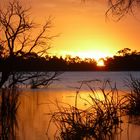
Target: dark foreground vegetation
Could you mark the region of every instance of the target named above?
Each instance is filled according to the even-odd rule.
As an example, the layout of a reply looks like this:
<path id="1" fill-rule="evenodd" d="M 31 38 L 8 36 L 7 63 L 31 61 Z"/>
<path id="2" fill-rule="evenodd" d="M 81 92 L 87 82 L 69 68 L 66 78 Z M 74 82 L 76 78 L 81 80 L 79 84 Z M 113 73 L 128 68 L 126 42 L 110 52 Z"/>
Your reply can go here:
<path id="1" fill-rule="evenodd" d="M 79 140 L 88 139 L 105 140 L 109 139 L 111 140 L 117 131 L 118 134 L 121 130 L 122 117 L 124 114 L 122 108 L 124 108 L 125 103 L 124 105 L 125 100 L 119 100 L 118 92 L 116 88 L 117 87 L 112 87 L 109 81 L 105 81 L 104 83 L 104 87 L 98 92 L 93 89 L 91 85 L 91 82 L 94 84 L 94 82 L 100 82 L 98 81 L 90 81 L 90 82 L 82 82 L 80 87 L 81 89 L 84 84 L 89 87 L 92 92 L 89 96 L 89 98 L 83 99 L 82 100 L 88 104 L 88 108 L 84 109 L 79 109 L 78 107 L 78 103 L 79 91 L 77 92 L 75 102 L 75 106 L 68 105 L 64 105 L 64 103 L 62 107 L 60 103 L 56 103 L 58 111 L 54 112 L 52 112 L 51 117 L 52 115 L 51 121 L 56 123 L 55 124 L 57 125 L 58 129 L 58 134 L 56 135 L 56 139 L 59 138 L 65 140 Z M 111 88 L 107 91 L 106 92 L 107 89 L 105 88 Z"/>
<path id="2" fill-rule="evenodd" d="M 57 110 L 50 113 L 51 119 L 48 128 L 47 132 L 48 138 L 49 140 L 49 128 L 53 122 L 56 126 L 57 130 L 55 134 L 55 139 L 70 140 L 85 140 L 83 139 L 92 140 L 115 140 L 116 138 L 123 130 L 121 126 L 122 123 L 129 123 L 130 119 L 132 123 L 134 118 L 135 120 L 140 114 L 140 98 L 139 100 L 140 92 L 139 93 L 140 86 L 140 80 L 136 79 L 132 76 L 130 74 L 130 78 L 126 79 L 127 83 L 126 86 L 128 86 L 130 90 L 130 92 L 125 95 L 119 95 L 119 91 L 117 89 L 116 85 L 112 86 L 111 82 L 107 80 L 107 81 L 102 82 L 102 85 L 99 89 L 95 89 L 94 87 L 94 83 L 96 82 L 100 82 L 102 81 L 97 80 L 89 81 L 83 81 L 80 86 L 80 87 L 77 92 L 75 98 L 75 106 L 59 102 L 53 102 L 56 106 Z M 91 93 L 88 98 L 81 98 L 80 95 L 80 89 L 85 85 L 90 89 Z M 84 108 L 79 108 L 78 105 L 78 100 L 80 100 L 84 102 L 89 106 Z M 124 117 L 127 117 L 129 121 L 124 122 Z M 128 138 L 129 140 L 129 135 Z"/>
<path id="3" fill-rule="evenodd" d="M 122 127 L 122 123 L 128 123 L 133 122 L 133 118 L 135 121 L 140 115 L 140 80 L 130 75 L 125 81 L 126 86 L 129 88 L 128 92 L 124 95 L 120 95 L 118 90 L 115 84 L 113 85 L 109 80 L 103 81 L 98 80 L 86 81 L 82 81 L 76 93 L 75 100 L 75 105 L 70 105 L 65 103 L 55 102 L 54 103 L 56 107 L 56 111 L 50 111 L 49 116 L 50 114 L 51 118 L 47 131 L 47 135 L 49 140 L 49 129 L 53 122 L 57 126 L 57 130 L 54 136 L 55 139 L 66 140 L 82 140 L 86 139 L 97 140 L 114 140 L 117 135 L 123 131 Z M 20 104 L 19 99 L 19 86 L 16 84 L 10 87 L 1 88 L 0 93 L 0 140 L 16 140 L 16 133 L 18 129 L 17 112 Z M 88 96 L 88 98 L 82 98 L 80 95 L 80 91 L 84 85 L 89 88 L 91 92 Z M 87 104 L 83 108 L 79 107 L 79 100 Z M 100 84 L 99 89 L 95 89 L 94 84 Z M 124 122 L 123 117 L 127 117 L 129 121 Z"/>

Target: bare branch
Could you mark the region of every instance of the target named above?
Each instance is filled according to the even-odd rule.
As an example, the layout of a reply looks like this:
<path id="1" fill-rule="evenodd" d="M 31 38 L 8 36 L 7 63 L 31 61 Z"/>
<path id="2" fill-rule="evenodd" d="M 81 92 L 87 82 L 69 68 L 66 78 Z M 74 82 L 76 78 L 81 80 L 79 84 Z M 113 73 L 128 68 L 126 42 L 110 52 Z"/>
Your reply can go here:
<path id="1" fill-rule="evenodd" d="M 133 15 L 133 9 L 137 6 L 135 5 L 139 5 L 139 1 L 135 0 L 110 0 L 108 1 L 109 3 L 110 8 L 106 11 L 106 16 L 107 18 L 111 16 L 111 17 L 117 21 L 118 21 L 122 18 L 129 13 L 132 13 Z"/>
<path id="2" fill-rule="evenodd" d="M 23 85 L 30 86 L 32 88 L 47 87 L 54 81 L 59 80 L 58 76 L 63 73 L 61 72 L 11 72 L 10 77 L 10 78 L 7 84 L 9 88 L 10 87 L 11 87 L 16 84 L 17 86 L 18 84 Z"/>
<path id="3" fill-rule="evenodd" d="M 37 34 L 35 38 L 31 32 L 34 32 L 34 28 L 36 33 L 37 31 L 35 25 L 35 24 L 31 19 L 30 21 L 29 15 L 28 13 L 30 9 L 26 9 L 22 7 L 21 3 L 17 0 L 13 0 L 12 2 L 9 2 L 8 8 L 0 9 L 0 18 L 1 30 L 2 30 L 5 37 L 2 40 L 2 37 L 0 41 L 1 45 L 3 42 L 5 50 L 7 47 L 8 54 L 11 55 L 18 55 L 20 51 L 21 52 L 23 51 L 27 53 L 33 52 L 38 50 L 40 52 L 44 52 L 44 54 L 49 47 L 47 49 L 48 41 L 50 40 L 54 37 L 47 34 L 49 28 L 50 30 L 51 26 L 51 19 L 49 18 L 46 22 L 39 34 L 35 33 Z"/>
<path id="4" fill-rule="evenodd" d="M 32 52 L 35 47 L 39 45 L 42 46 L 46 45 L 46 42 L 49 42 L 47 41 L 53 38 L 51 37 L 47 37 L 46 35 L 46 31 L 51 27 L 51 23 L 50 18 L 43 27 L 41 32 L 40 30 L 40 32 L 39 35 L 33 40 L 32 41 L 33 43 L 32 48 L 31 46 L 28 52 Z"/>

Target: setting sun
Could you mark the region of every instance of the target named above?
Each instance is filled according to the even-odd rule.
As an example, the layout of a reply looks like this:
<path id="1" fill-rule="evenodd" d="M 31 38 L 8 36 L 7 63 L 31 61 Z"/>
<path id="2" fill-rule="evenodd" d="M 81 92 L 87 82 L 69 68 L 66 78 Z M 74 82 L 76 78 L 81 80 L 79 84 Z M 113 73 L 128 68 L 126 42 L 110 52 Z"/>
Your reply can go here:
<path id="1" fill-rule="evenodd" d="M 101 67 L 105 66 L 104 61 L 103 59 L 99 59 L 97 62 L 97 66 L 101 66 Z"/>

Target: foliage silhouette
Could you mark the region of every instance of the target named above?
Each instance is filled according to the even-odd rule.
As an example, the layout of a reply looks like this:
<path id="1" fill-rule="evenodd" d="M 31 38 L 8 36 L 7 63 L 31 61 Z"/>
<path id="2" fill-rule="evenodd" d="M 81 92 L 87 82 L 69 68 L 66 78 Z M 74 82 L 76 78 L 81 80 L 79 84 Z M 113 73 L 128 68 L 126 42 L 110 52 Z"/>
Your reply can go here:
<path id="1" fill-rule="evenodd" d="M 131 51 L 131 53 L 129 48 L 125 48 L 117 52 L 121 54 L 120 55 L 116 55 L 112 57 L 114 58 L 107 58 L 105 61 L 106 70 L 121 71 L 139 71 L 140 69 L 140 52 L 135 51 Z"/>

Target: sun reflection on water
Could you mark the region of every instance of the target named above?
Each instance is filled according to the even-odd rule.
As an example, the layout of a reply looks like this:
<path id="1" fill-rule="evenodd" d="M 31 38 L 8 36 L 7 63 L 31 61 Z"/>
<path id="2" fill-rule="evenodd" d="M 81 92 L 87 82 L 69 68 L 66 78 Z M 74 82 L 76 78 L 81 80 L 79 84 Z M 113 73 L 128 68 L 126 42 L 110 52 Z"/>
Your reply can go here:
<path id="1" fill-rule="evenodd" d="M 46 89 L 48 90 L 35 90 L 33 91 L 31 90 L 21 93 L 20 100 L 21 103 L 20 106 L 18 113 L 19 126 L 19 130 L 17 132 L 17 140 L 27 140 L 25 139 L 38 140 L 47 139 L 47 135 L 46 134 L 48 125 L 49 125 L 50 116 L 48 115 L 49 113 L 57 110 L 56 103 L 59 103 L 60 106 L 75 106 L 76 97 L 76 93 L 77 95 L 77 107 L 81 109 L 86 109 L 92 105 L 93 103 L 92 98 L 89 97 L 91 96 L 99 100 L 104 101 L 104 96 L 101 91 L 98 90 L 94 93 L 89 90 L 84 89 L 79 91 L 78 93 L 75 89 L 65 90 L 52 90 Z M 138 140 L 139 132 L 138 133 L 139 128 L 138 126 L 130 125 L 129 130 L 131 132 L 129 140 L 135 140 L 131 137 L 133 137 L 137 140 Z M 51 126 L 49 130 L 49 135 L 51 140 L 55 139 L 54 138 L 55 133 L 57 129 L 55 125 L 51 123 Z M 122 136 L 121 140 L 127 140 L 127 134 L 128 136 L 127 129 L 127 123 L 126 123 L 121 126 L 125 129 L 124 130 Z M 126 117 L 125 120 L 127 120 Z M 107 93 L 109 92 L 108 90 Z"/>

